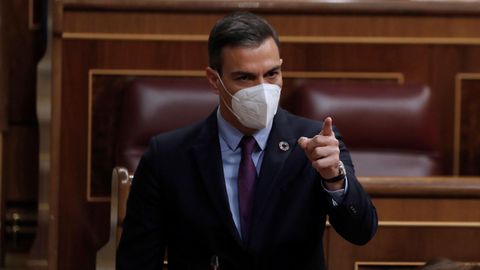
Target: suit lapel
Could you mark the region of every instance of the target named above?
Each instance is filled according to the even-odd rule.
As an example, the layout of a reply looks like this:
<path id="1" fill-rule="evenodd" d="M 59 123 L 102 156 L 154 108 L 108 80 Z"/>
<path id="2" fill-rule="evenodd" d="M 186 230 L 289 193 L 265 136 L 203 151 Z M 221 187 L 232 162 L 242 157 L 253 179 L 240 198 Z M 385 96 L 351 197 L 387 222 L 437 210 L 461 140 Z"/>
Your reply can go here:
<path id="1" fill-rule="evenodd" d="M 267 202 L 274 187 L 279 185 L 281 172 L 284 168 L 284 164 L 287 159 L 297 144 L 297 138 L 293 137 L 292 133 L 290 132 L 288 123 L 286 119 L 286 113 L 280 108 L 275 117 L 271 132 L 267 144 L 260 173 L 255 192 L 255 204 L 253 216 L 254 224 L 253 229 L 261 217 Z M 280 147 L 280 143 L 283 143 L 288 142 L 288 149 Z"/>
<path id="2" fill-rule="evenodd" d="M 242 242 L 234 224 L 229 205 L 226 190 L 223 172 L 223 167 L 218 135 L 218 130 L 216 114 L 216 109 L 207 119 L 205 124 L 200 133 L 196 142 L 193 146 L 194 157 L 197 163 L 205 189 L 212 204 L 212 206 L 217 212 L 220 218 L 225 224 L 232 235 L 240 245 Z"/>

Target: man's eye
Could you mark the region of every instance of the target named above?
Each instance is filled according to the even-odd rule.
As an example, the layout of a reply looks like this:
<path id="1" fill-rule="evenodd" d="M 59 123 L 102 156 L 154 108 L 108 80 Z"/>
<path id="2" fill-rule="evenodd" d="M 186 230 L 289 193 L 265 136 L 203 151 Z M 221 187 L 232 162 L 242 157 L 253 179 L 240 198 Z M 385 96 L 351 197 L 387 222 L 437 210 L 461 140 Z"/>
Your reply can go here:
<path id="1" fill-rule="evenodd" d="M 243 76 L 239 76 L 235 79 L 238 81 L 244 81 L 249 80 L 249 76 L 245 75 L 241 75 Z"/>
<path id="2" fill-rule="evenodd" d="M 277 71 L 272 71 L 268 73 L 267 72 L 267 76 L 271 78 L 273 78 L 277 76 L 279 72 Z"/>

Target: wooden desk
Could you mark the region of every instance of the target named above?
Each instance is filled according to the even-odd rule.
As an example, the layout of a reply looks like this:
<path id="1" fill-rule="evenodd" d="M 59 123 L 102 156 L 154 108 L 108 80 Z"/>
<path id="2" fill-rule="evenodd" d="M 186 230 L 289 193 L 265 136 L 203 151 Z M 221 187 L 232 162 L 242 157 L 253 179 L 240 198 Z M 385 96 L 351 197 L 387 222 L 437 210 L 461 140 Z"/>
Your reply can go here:
<path id="1" fill-rule="evenodd" d="M 379 229 L 374 239 L 366 245 L 361 247 L 355 247 L 344 240 L 329 227 L 326 239 L 328 244 L 327 257 L 329 269 L 357 269 L 361 270 L 372 269 L 413 269 L 417 266 L 435 257 L 445 257 L 464 262 L 480 262 L 480 178 L 476 177 L 468 178 L 460 177 L 397 178 L 362 178 L 361 183 L 371 196 L 377 209 L 379 217 Z"/>

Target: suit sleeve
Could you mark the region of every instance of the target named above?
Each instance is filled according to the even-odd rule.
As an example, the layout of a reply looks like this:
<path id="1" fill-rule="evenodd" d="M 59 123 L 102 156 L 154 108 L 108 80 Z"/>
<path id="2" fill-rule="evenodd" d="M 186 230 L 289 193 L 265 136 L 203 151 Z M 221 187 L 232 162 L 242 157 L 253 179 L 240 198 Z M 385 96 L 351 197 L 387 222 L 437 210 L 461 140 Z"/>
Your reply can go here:
<path id="1" fill-rule="evenodd" d="M 348 189 L 341 204 L 334 206 L 329 200 L 329 221 L 337 232 L 344 238 L 350 242 L 359 245 L 365 244 L 374 237 L 377 229 L 378 223 L 376 210 L 367 193 L 366 193 L 356 177 L 350 155 L 340 135 L 336 132 L 337 138 L 340 144 L 340 158 L 344 164 L 347 173 L 348 185 Z"/>
<path id="2" fill-rule="evenodd" d="M 160 182 L 155 172 L 155 142 L 152 140 L 146 153 L 143 155 L 135 173 L 127 203 L 127 210 L 121 238 L 117 252 L 116 261 L 116 268 L 120 270 L 141 269 L 162 269 L 165 250 L 165 214 Z"/>

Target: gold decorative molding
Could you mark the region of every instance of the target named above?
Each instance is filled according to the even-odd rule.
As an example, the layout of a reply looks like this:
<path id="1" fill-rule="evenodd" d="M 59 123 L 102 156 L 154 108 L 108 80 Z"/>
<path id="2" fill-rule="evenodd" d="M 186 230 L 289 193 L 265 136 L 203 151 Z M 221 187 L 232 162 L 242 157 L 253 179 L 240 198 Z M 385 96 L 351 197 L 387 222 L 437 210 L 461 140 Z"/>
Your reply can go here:
<path id="1" fill-rule="evenodd" d="M 308 71 L 283 71 L 282 74 L 284 78 L 317 78 L 340 79 L 365 79 L 388 80 L 394 80 L 399 84 L 403 84 L 405 80 L 403 73 L 397 72 L 330 72 Z M 176 77 L 201 77 L 205 76 L 205 70 L 151 70 L 129 69 L 89 69 L 89 80 L 92 76 L 101 75 L 106 75 L 141 76 L 156 76 L 165 77 L 169 76 Z"/>
<path id="2" fill-rule="evenodd" d="M 205 70 L 150 70 L 128 69 L 89 69 L 89 80 L 94 76 L 100 75 L 127 76 L 153 76 L 166 77 L 170 76 L 175 77 L 200 77 L 205 76 Z M 91 90 L 90 85 L 89 83 L 89 90 Z"/>
<path id="3" fill-rule="evenodd" d="M 438 198 L 475 199 L 480 198 L 480 176 L 423 176 L 419 177 L 405 176 L 359 176 L 358 179 L 366 191 L 374 198 L 391 198 L 395 197 L 414 198 Z"/>
<path id="4" fill-rule="evenodd" d="M 446 221 L 379 221 L 378 223 L 380 227 L 453 227 L 458 228 L 456 227 L 463 228 L 480 228 L 480 222 Z"/>
<path id="5" fill-rule="evenodd" d="M 480 38 L 474 37 L 390 37 L 358 36 L 352 36 L 348 37 L 342 36 L 295 36 L 288 35 L 279 37 L 282 43 L 317 44 L 401 44 L 449 45 L 480 45 Z M 100 33 L 78 32 L 62 32 L 62 39 L 93 40 L 127 40 L 150 41 L 177 41 L 206 42 L 208 39 L 208 35 L 196 34 L 146 34 L 124 33 Z"/>
<path id="6" fill-rule="evenodd" d="M 426 264 L 426 262 L 414 261 L 355 261 L 354 264 L 354 269 L 357 270 L 361 270 L 360 267 L 365 266 L 384 266 L 415 267 L 416 270 L 418 266 L 422 266 Z M 480 263 L 478 262 L 461 262 L 462 264 L 469 265 L 480 265 Z"/>
<path id="7" fill-rule="evenodd" d="M 268 1 L 238 0 L 225 1 L 223 0 L 170 0 L 154 1 L 148 0 L 126 1 L 72 0 L 62 0 L 63 4 L 66 9 L 73 10 L 82 10 L 86 8 L 100 8 L 104 10 L 118 10 L 131 9 L 143 11 L 153 11 L 151 10 L 169 11 L 173 10 L 187 12 L 210 11 L 230 11 L 236 9 L 250 9 L 256 12 L 266 12 L 274 10 L 280 12 L 305 14 L 344 13 L 350 14 L 353 12 L 360 15 L 367 14 L 397 14 L 408 15 L 421 13 L 426 15 L 439 14 L 455 15 L 456 14 L 469 14 L 474 15 L 480 13 L 479 4 L 480 0 L 440 0 L 404 1 L 390 1 L 372 0 L 366 1 L 362 0 L 340 1 L 323 0 L 297 1 L 273 0 Z"/>
<path id="8" fill-rule="evenodd" d="M 457 73 L 455 77 L 454 108 L 454 138 L 453 147 L 454 145 L 453 153 L 454 157 L 453 158 L 453 175 L 457 177 L 460 173 L 460 159 L 461 137 L 460 139 L 461 133 L 461 114 L 462 106 L 461 102 L 462 92 L 462 81 L 469 80 L 480 80 L 480 73 Z"/>
<path id="9" fill-rule="evenodd" d="M 343 36 L 281 36 L 280 38 L 281 42 L 292 43 L 309 43 L 328 44 L 332 43 L 353 44 L 415 44 L 438 45 L 480 45 L 480 38 L 444 37 L 383 37 L 361 36 L 353 36 L 349 37 Z"/>
<path id="10" fill-rule="evenodd" d="M 88 114 L 87 143 L 87 181 L 86 200 L 89 202 L 98 202 L 102 203 L 110 201 L 110 197 L 102 196 L 93 196 L 91 193 L 91 182 L 92 174 L 91 170 L 92 152 L 92 124 L 93 102 L 93 84 L 94 76 L 131 76 L 186 77 L 201 77 L 205 76 L 205 70 L 149 70 L 127 69 L 90 69 L 88 73 Z M 403 73 L 393 72 L 321 72 L 301 71 L 297 72 L 289 71 L 284 71 L 282 74 L 284 78 L 313 78 L 336 79 L 364 79 L 387 80 L 393 80 L 399 84 L 403 84 L 405 79 Z"/>
<path id="11" fill-rule="evenodd" d="M 288 71 L 283 71 L 282 74 L 284 78 L 314 78 L 337 79 L 360 79 L 391 80 L 395 80 L 399 84 L 403 84 L 405 80 L 404 75 L 398 72 L 314 72 L 302 71 L 298 72 Z"/>
<path id="12" fill-rule="evenodd" d="M 409 267 L 411 266 L 415 267 L 422 266 L 426 263 L 425 262 L 405 261 L 355 261 L 354 264 L 354 269 L 357 270 L 361 270 L 360 267 L 365 266 L 402 266 Z"/>
<path id="13" fill-rule="evenodd" d="M 381 220 L 377 222 L 379 227 L 414 227 L 445 228 L 480 228 L 480 222 L 458 221 L 393 221 Z M 331 226 L 328 220 L 325 226 Z"/>
<path id="14" fill-rule="evenodd" d="M 208 39 L 208 35 L 190 34 L 141 34 L 109 33 L 97 33 L 75 32 L 62 32 L 62 38 L 65 39 L 92 40 L 126 40 L 149 41 L 188 41 L 195 42 L 202 41 L 206 42 Z"/>

